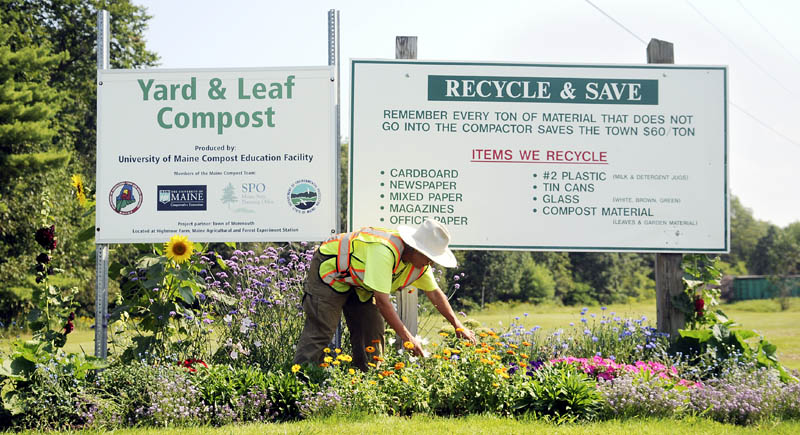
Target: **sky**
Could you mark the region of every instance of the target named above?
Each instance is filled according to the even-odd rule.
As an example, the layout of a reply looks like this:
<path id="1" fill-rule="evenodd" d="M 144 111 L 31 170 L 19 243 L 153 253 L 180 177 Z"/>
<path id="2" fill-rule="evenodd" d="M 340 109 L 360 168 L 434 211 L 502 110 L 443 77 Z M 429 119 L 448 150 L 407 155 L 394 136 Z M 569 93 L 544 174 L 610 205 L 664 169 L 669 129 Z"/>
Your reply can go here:
<path id="1" fill-rule="evenodd" d="M 349 59 L 395 59 L 395 36 L 417 36 L 419 60 L 594 64 L 646 64 L 646 44 L 652 37 L 674 43 L 676 65 L 724 65 L 729 67 L 729 178 L 731 191 L 755 217 L 783 227 L 800 219 L 800 67 L 800 29 L 795 22 L 800 13 L 800 0 L 491 0 L 326 1 L 166 0 L 133 0 L 152 15 L 146 35 L 148 49 L 160 54 L 160 68 L 213 68 L 313 66 L 328 65 L 328 10 L 340 11 L 341 134 L 349 134 Z"/>

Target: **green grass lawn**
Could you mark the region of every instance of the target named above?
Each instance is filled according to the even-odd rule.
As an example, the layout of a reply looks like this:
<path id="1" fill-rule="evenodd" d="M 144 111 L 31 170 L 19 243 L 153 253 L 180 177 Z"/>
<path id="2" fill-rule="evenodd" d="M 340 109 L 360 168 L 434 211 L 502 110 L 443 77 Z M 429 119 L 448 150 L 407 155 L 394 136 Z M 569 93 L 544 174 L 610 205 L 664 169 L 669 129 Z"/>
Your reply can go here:
<path id="1" fill-rule="evenodd" d="M 771 434 L 800 434 L 800 421 L 766 423 L 751 427 L 740 427 L 724 424 L 701 418 L 689 418 L 681 420 L 667 419 L 648 419 L 616 420 L 592 423 L 556 425 L 540 421 L 511 419 L 486 416 L 472 416 L 464 418 L 442 418 L 423 415 L 416 415 L 410 418 L 392 417 L 331 418 L 287 423 L 232 425 L 217 428 L 149 428 L 118 430 L 113 433 L 124 435 L 160 434 L 165 435 L 211 435 L 300 434 L 416 434 L 423 433 L 427 435 L 484 434 L 525 434 L 530 433 L 604 435 L 652 434 L 656 435 L 669 434 L 755 434 L 767 431 Z M 92 431 L 84 431 L 80 433 L 101 433 Z"/>

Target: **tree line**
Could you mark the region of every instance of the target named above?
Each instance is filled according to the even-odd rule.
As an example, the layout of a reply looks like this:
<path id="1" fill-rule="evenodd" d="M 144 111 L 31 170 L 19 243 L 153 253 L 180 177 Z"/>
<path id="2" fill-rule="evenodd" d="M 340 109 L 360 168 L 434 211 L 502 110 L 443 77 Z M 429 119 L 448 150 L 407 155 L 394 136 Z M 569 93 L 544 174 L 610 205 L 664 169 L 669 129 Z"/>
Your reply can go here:
<path id="1" fill-rule="evenodd" d="M 91 198 L 96 166 L 96 26 L 98 10 L 107 9 L 110 14 L 110 63 L 112 68 L 157 67 L 159 56 L 146 48 L 144 36 L 150 17 L 145 9 L 127 0 L 2 0 L 0 11 L 0 171 L 0 321 L 5 323 L 23 313 L 35 282 L 33 271 L 39 251 L 34 240 L 36 229 L 56 224 L 58 263 L 50 266 L 63 269 L 55 284 L 80 288 L 78 300 L 87 313 L 93 313 L 95 252 L 92 239 L 78 236 L 93 227 L 93 216 L 74 199 L 76 185 L 69 182 L 74 173 L 82 176 L 81 185 Z M 465 273 L 458 283 L 460 304 L 467 306 L 497 301 L 556 301 L 567 304 L 607 303 L 654 296 L 653 254 L 490 251 L 457 251 L 460 267 L 446 274 L 447 287 L 455 288 L 454 273 Z M 782 228 L 754 218 L 752 212 L 733 196 L 731 204 L 731 253 L 722 256 L 724 272 L 732 274 L 797 274 L 800 267 L 800 221 Z M 132 262 L 146 246 L 116 245 L 111 248 L 114 261 Z M 342 228 L 346 228 L 347 144 L 342 147 Z M 210 247 L 224 252 L 228 248 L 222 244 Z M 117 283 L 111 283 L 112 293 L 118 289 Z"/>

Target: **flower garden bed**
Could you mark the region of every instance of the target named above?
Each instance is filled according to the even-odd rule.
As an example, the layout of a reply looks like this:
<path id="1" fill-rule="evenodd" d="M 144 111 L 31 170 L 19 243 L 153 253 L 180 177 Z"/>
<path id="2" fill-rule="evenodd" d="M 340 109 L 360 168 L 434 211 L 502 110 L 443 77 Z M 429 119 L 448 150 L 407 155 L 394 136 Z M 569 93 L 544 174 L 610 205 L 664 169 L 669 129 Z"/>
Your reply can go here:
<path id="1" fill-rule="evenodd" d="M 388 333 L 388 348 L 382 356 L 369 347 L 373 360 L 365 373 L 351 367 L 347 339 L 341 349 L 328 349 L 320 366 L 293 366 L 290 362 L 303 319 L 300 307 L 303 282 L 312 251 L 304 244 L 255 252 L 235 251 L 226 258 L 211 252 L 196 254 L 190 241 L 176 238 L 171 244 L 142 256 L 135 266 L 116 268 L 124 299 L 111 315 L 111 356 L 107 363 L 59 350 L 70 330 L 69 303 L 62 303 L 50 326 L 32 342 L 16 342 L 12 354 L 3 360 L 2 379 L 3 422 L 14 428 L 56 429 L 223 425 L 238 422 L 268 422 L 362 414 L 399 416 L 422 415 L 457 417 L 486 414 L 562 423 L 638 417 L 701 418 L 741 425 L 800 418 L 800 383 L 771 360 L 774 350 L 764 341 L 737 347 L 726 344 L 746 335 L 718 326 L 718 344 L 701 346 L 693 353 L 677 353 L 667 337 L 654 331 L 645 318 L 625 319 L 604 310 L 597 316 L 582 309 L 577 325 L 549 333 L 515 324 L 497 331 L 468 320 L 463 322 L 479 334 L 477 345 L 457 338 L 452 330 L 442 329 L 427 346 L 428 357 L 414 357 Z M 697 334 L 700 344 L 713 339 Z"/>

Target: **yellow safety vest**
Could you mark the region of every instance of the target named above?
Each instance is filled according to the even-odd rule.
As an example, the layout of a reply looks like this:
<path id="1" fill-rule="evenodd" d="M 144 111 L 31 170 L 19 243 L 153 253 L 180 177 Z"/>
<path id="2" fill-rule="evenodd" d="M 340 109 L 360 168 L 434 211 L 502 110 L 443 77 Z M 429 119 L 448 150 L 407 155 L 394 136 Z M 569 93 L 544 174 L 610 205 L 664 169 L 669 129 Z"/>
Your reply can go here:
<path id="1" fill-rule="evenodd" d="M 354 232 L 340 234 L 323 243 L 319 248 L 321 254 L 332 257 L 322 262 L 320 266 L 320 279 L 338 292 L 345 292 L 354 286 L 361 302 L 368 302 L 372 296 L 372 291 L 364 287 L 365 260 L 364 249 L 368 244 L 379 243 L 390 249 L 394 257 L 393 275 L 401 272 L 402 276 L 393 276 L 391 291 L 401 289 L 414 282 L 422 276 L 428 267 L 418 268 L 402 262 L 401 258 L 405 245 L 396 231 L 382 228 L 366 227 Z"/>

